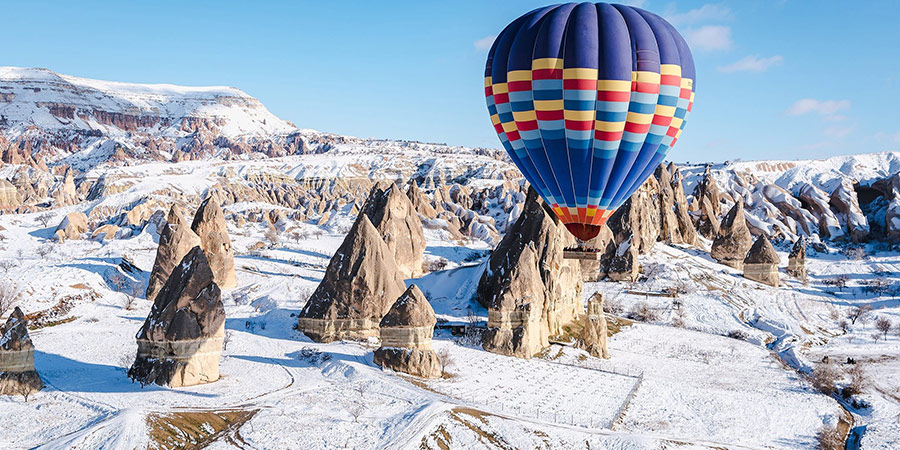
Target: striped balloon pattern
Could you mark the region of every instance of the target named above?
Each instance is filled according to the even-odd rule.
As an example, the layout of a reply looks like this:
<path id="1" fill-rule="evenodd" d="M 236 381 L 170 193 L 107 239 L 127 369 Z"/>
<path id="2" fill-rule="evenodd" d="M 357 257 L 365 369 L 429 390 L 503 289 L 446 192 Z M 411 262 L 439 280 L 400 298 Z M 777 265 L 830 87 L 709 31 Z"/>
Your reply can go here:
<path id="1" fill-rule="evenodd" d="M 508 25 L 496 39 L 489 53 L 485 73 L 485 94 L 492 123 L 504 147 L 515 164 L 572 233 L 582 241 L 596 236 L 609 217 L 641 186 L 679 139 L 693 104 L 695 71 L 691 53 L 683 37 L 665 19 L 639 8 L 601 3 L 572 3 L 545 7 L 529 12 Z"/>

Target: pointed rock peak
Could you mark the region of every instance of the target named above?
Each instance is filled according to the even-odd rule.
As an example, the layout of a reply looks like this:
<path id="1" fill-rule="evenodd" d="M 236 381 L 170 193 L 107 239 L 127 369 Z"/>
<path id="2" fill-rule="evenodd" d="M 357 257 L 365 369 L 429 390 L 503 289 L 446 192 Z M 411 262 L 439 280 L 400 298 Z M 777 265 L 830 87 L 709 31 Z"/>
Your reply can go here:
<path id="1" fill-rule="evenodd" d="M 225 315 L 224 308 L 220 298 L 220 289 L 214 282 L 213 273 L 205 253 L 197 246 L 190 250 L 175 268 L 156 298 L 146 321 L 139 334 L 139 339 L 147 339 L 157 341 L 180 340 L 214 336 L 224 324 Z"/>
<path id="2" fill-rule="evenodd" d="M 27 325 L 27 320 L 24 314 L 19 307 L 15 308 L 8 318 L 5 324 L 0 329 L 0 351 L 5 350 L 20 350 L 33 348 L 28 332 Z"/>
<path id="3" fill-rule="evenodd" d="M 672 173 L 669 169 L 665 164 L 661 163 L 657 168 L 655 172 L 656 177 L 661 186 L 671 186 L 671 181 Z"/>
<path id="4" fill-rule="evenodd" d="M 765 235 L 761 235 L 756 241 L 750 249 L 747 256 L 744 261 L 745 264 L 778 264 L 780 260 L 776 251 L 768 239 Z"/>
<path id="5" fill-rule="evenodd" d="M 221 215 L 224 220 L 224 215 L 221 209 L 221 207 L 215 195 L 210 194 L 203 200 L 194 217 L 192 223 L 192 229 L 196 230 L 200 223 L 211 221 Z"/>
<path id="6" fill-rule="evenodd" d="M 201 245 L 201 239 L 187 224 L 186 220 L 174 203 L 170 208 L 167 217 L 167 221 L 160 232 L 159 245 L 147 288 L 146 295 L 147 299 L 154 299 L 169 277 L 176 265 L 178 265 L 191 249 Z"/>
<path id="7" fill-rule="evenodd" d="M 433 326 L 437 323 L 433 309 L 425 296 L 415 284 L 411 284 L 407 289 L 397 300 L 391 307 L 387 314 L 383 317 L 380 323 L 380 327 L 414 327 Z"/>
<path id="8" fill-rule="evenodd" d="M 734 205 L 729 211 L 723 219 L 721 223 L 721 228 L 730 228 L 735 226 L 736 224 L 745 223 L 744 210 L 742 201 L 737 201 Z"/>
<path id="9" fill-rule="evenodd" d="M 410 200 L 394 182 L 379 182 L 371 191 L 361 211 L 378 231 L 393 255 L 398 266 L 405 277 L 416 277 L 422 273 L 422 260 L 426 244 L 422 224 L 414 205 Z"/>
<path id="10" fill-rule="evenodd" d="M 215 193 L 212 193 L 202 202 L 196 213 L 190 228 L 200 237 L 200 245 L 207 257 L 215 277 L 216 284 L 225 289 L 236 287 L 236 280 L 234 264 L 234 253 L 228 233 L 224 215 Z"/>
<path id="11" fill-rule="evenodd" d="M 795 259 L 806 260 L 806 238 L 800 238 L 795 242 L 789 255 L 789 258 Z"/>

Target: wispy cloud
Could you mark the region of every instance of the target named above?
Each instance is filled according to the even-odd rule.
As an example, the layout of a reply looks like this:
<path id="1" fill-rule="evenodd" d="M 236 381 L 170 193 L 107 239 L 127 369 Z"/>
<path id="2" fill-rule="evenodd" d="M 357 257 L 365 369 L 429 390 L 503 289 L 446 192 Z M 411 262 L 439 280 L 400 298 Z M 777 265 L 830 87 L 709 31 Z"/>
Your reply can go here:
<path id="1" fill-rule="evenodd" d="M 728 50 L 733 46 L 731 28 L 727 26 L 717 25 L 707 25 L 699 28 L 686 30 L 683 34 L 685 38 L 693 49 L 707 51 Z"/>
<path id="2" fill-rule="evenodd" d="M 823 133 L 826 137 L 835 138 L 842 138 L 847 136 L 851 134 L 855 130 L 855 126 L 830 126 L 825 128 Z"/>
<path id="3" fill-rule="evenodd" d="M 707 3 L 698 8 L 692 9 L 685 12 L 676 12 L 673 6 L 664 15 L 667 20 L 673 25 L 678 26 L 692 25 L 707 22 L 729 20 L 733 18 L 731 10 L 726 6 L 714 3 Z"/>
<path id="4" fill-rule="evenodd" d="M 815 113 L 821 115 L 832 115 L 837 112 L 846 109 L 850 108 L 850 100 L 825 100 L 823 101 L 815 99 L 807 98 L 796 101 L 786 112 L 790 115 L 803 115 L 811 113 Z"/>
<path id="5" fill-rule="evenodd" d="M 752 55 L 743 58 L 731 64 L 717 67 L 718 71 L 727 73 L 736 72 L 762 72 L 774 66 L 779 65 L 783 62 L 783 57 L 780 55 L 776 55 L 771 57 L 763 58 L 758 55 Z"/>
<path id="6" fill-rule="evenodd" d="M 475 49 L 480 51 L 489 50 L 493 44 L 494 40 L 498 37 L 495 35 L 490 35 L 474 41 L 474 45 Z"/>

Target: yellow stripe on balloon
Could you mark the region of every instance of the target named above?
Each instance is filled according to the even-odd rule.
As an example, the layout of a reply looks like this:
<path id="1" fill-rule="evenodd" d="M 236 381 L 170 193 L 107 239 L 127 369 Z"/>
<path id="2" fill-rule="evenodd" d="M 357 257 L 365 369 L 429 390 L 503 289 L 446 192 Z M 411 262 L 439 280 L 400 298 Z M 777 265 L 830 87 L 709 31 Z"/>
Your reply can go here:
<path id="1" fill-rule="evenodd" d="M 676 108 L 675 106 L 671 106 L 661 105 L 658 104 L 655 111 L 655 115 L 666 117 L 670 117 L 674 116 Z"/>
<path id="2" fill-rule="evenodd" d="M 491 120 L 493 125 L 497 125 L 500 124 L 499 114 L 495 114 L 491 116 Z"/>
<path id="3" fill-rule="evenodd" d="M 541 58 L 532 60 L 532 70 L 549 69 L 563 69 L 563 60 L 559 58 Z"/>
<path id="4" fill-rule="evenodd" d="M 568 120 L 583 121 L 595 120 L 595 112 L 592 108 L 592 110 L 564 110 L 564 119 Z"/>
<path id="5" fill-rule="evenodd" d="M 494 85 L 493 86 L 493 92 L 495 95 L 498 94 L 503 94 L 508 93 L 508 88 L 507 83 L 498 83 Z"/>
<path id="6" fill-rule="evenodd" d="M 490 87 L 492 82 L 492 77 L 490 76 L 484 78 L 484 87 Z"/>
<path id="7" fill-rule="evenodd" d="M 563 70 L 563 79 L 596 79 L 598 76 L 598 69 L 586 68 L 568 68 Z"/>
<path id="8" fill-rule="evenodd" d="M 625 80 L 598 80 L 597 89 L 600 91 L 615 91 L 630 92 L 631 88 L 631 81 Z"/>
<path id="9" fill-rule="evenodd" d="M 599 131 L 608 132 L 614 132 L 621 131 L 625 128 L 626 121 L 612 122 L 595 120 L 595 130 Z"/>
<path id="10" fill-rule="evenodd" d="M 534 102 L 535 110 L 546 111 L 555 111 L 564 109 L 564 105 L 563 100 L 535 100 Z"/>
<path id="11" fill-rule="evenodd" d="M 516 122 L 512 121 L 510 122 L 506 122 L 502 124 L 502 125 L 504 132 L 508 133 L 510 132 L 517 131 L 517 127 Z"/>
<path id="12" fill-rule="evenodd" d="M 647 124 L 651 123 L 653 118 L 654 114 L 645 114 L 633 112 L 628 112 L 626 121 L 631 123 L 638 124 Z"/>
<path id="13" fill-rule="evenodd" d="M 673 117 L 672 121 L 670 124 L 671 127 L 679 128 L 682 126 L 683 120 L 683 119 L 675 117 Z"/>
<path id="14" fill-rule="evenodd" d="M 514 70 L 516 71 L 511 71 L 507 73 L 507 78 L 509 82 L 520 81 L 528 81 L 532 80 L 532 70 Z"/>
<path id="15" fill-rule="evenodd" d="M 660 69 L 660 75 L 676 75 L 680 77 L 682 73 L 680 65 L 668 64 L 661 64 Z"/>
<path id="16" fill-rule="evenodd" d="M 659 73 L 644 71 L 633 71 L 632 74 L 632 81 L 640 82 L 645 83 L 649 83 L 660 84 L 660 75 Z"/>
<path id="17" fill-rule="evenodd" d="M 513 116 L 515 121 L 521 122 L 532 121 L 536 120 L 536 114 L 534 110 L 529 110 L 527 111 L 513 111 Z"/>

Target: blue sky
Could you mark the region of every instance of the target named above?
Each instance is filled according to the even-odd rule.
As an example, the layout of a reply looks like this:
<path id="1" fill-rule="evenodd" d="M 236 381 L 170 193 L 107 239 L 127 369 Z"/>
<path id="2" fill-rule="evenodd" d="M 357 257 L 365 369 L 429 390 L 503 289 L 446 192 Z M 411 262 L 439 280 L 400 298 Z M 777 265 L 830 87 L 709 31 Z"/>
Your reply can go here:
<path id="1" fill-rule="evenodd" d="M 490 125 L 483 98 L 483 68 L 490 39 L 518 15 L 549 3 L 535 1 L 283 2 L 28 2 L 5 3 L 0 65 L 42 67 L 77 76 L 129 82 L 235 86 L 260 99 L 271 111 L 301 127 L 365 137 L 409 139 L 473 146 L 501 147 Z M 896 30 L 900 1 L 727 1 L 721 2 L 646 0 L 631 2 L 668 18 L 691 44 L 698 71 L 696 102 L 685 131 L 669 158 L 678 161 L 718 161 L 726 159 L 814 158 L 840 154 L 900 149 L 900 125 L 895 105 L 900 104 L 900 34 Z"/>

